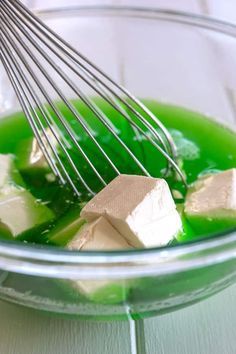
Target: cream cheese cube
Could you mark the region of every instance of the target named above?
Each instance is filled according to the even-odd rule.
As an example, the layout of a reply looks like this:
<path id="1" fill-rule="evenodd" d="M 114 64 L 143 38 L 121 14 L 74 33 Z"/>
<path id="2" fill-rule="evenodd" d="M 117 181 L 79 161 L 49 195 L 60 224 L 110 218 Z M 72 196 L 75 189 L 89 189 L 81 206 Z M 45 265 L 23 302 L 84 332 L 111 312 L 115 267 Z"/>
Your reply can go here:
<path id="1" fill-rule="evenodd" d="M 86 295 L 86 296 L 90 296 L 90 295 L 95 293 L 101 289 L 103 289 L 112 282 L 108 280 L 99 280 L 101 281 L 95 280 L 80 280 L 82 281 L 77 280 L 74 284 L 75 288 L 77 286 L 79 291 Z"/>
<path id="2" fill-rule="evenodd" d="M 191 215 L 206 215 L 210 217 L 236 216 L 236 169 L 232 169 L 219 173 L 204 177 L 199 179 L 194 185 L 187 195 L 185 206 L 185 213 Z"/>
<path id="3" fill-rule="evenodd" d="M 8 183 L 9 177 L 10 173 L 11 175 L 12 165 L 12 156 L 10 155 L 0 155 L 0 188 L 1 188 Z"/>
<path id="4" fill-rule="evenodd" d="M 196 226 L 201 232 L 201 230 L 209 232 L 214 230 L 218 231 L 225 228 L 236 225 L 236 169 L 231 169 L 219 173 L 203 177 L 198 180 L 189 191 L 186 198 L 184 211 L 186 216 L 192 224 L 196 224 Z"/>
<path id="5" fill-rule="evenodd" d="M 145 247 L 157 247 L 164 246 L 171 242 L 178 234 L 182 229 L 182 224 L 180 216 L 177 210 L 173 210 L 165 217 L 159 219 L 147 225 L 137 231 L 137 235 L 139 239 L 145 242 Z"/>
<path id="6" fill-rule="evenodd" d="M 121 235 L 125 237 L 128 243 L 135 247 L 146 247 L 163 245 L 169 242 L 181 230 L 181 222 L 179 214 L 177 213 L 174 201 L 167 183 L 164 179 L 130 175 L 120 175 L 109 184 L 99 193 L 82 209 L 81 216 L 90 222 L 101 216 L 105 217 Z"/>
<path id="7" fill-rule="evenodd" d="M 36 138 L 33 138 L 32 143 L 32 145 L 29 158 L 29 164 L 30 164 L 34 167 L 45 168 L 49 167 L 48 164 L 47 159 L 46 159 L 44 154 L 40 147 Z M 50 129 L 51 128 L 45 128 L 45 133 L 50 142 L 51 146 L 57 150 L 58 144 L 57 140 L 54 134 Z M 51 152 L 51 148 L 46 138 L 43 133 L 42 138 L 42 140 L 45 146 L 47 147 L 49 154 L 54 154 Z"/>
<path id="8" fill-rule="evenodd" d="M 126 249 L 131 247 L 127 242 L 124 237 L 119 234 L 114 228 L 104 217 L 101 217 L 89 224 L 85 224 L 78 233 L 69 243 L 67 246 L 68 249 L 73 250 L 80 250 L 85 251 L 94 250 L 98 250 L 102 251 L 109 250 Z"/>
<path id="9" fill-rule="evenodd" d="M 73 239 L 68 243 L 67 248 L 71 250 L 79 250 L 83 251 L 98 250 L 102 251 L 109 250 L 129 249 L 131 246 L 127 242 L 109 223 L 104 217 L 101 217 L 90 224 L 85 224 Z M 72 280 L 67 282 L 67 286 L 71 289 L 70 292 L 75 292 L 75 297 L 77 291 L 96 302 L 111 303 L 118 303 L 125 300 L 128 285 L 124 281 L 112 280 Z"/>
<path id="10" fill-rule="evenodd" d="M 6 188 L 7 189 L 8 189 L 13 185 L 17 185 L 24 186 L 24 183 L 19 173 L 16 169 L 14 162 L 14 158 L 12 155 L 8 154 L 0 154 L 0 194 L 4 192 Z"/>
<path id="11" fill-rule="evenodd" d="M 25 174 L 32 174 L 38 175 L 38 173 L 43 174 L 47 174 L 46 177 L 49 181 L 55 181 L 55 177 L 51 171 L 50 167 L 44 153 L 40 147 L 36 138 L 32 136 L 32 137 L 22 140 L 19 144 L 16 152 L 17 158 L 17 166 L 19 170 Z M 50 128 L 46 128 L 42 134 L 41 138 L 50 156 L 53 155 L 52 148 L 54 148 L 58 153 L 59 145 L 56 137 Z M 48 142 L 49 139 L 50 145 Z"/>
<path id="12" fill-rule="evenodd" d="M 82 294 L 95 303 L 110 304 L 124 303 L 127 299 L 128 294 L 131 286 L 134 286 L 134 280 L 103 280 L 105 279 L 99 280 L 96 279 L 92 280 L 79 280 L 74 279 L 72 280 L 67 280 L 60 283 L 69 295 L 73 297 L 74 300 L 77 300 L 78 295 Z"/>
<path id="13" fill-rule="evenodd" d="M 47 206 L 43 204 L 38 202 L 32 194 L 28 191 L 23 189 L 19 189 L 12 187 L 6 190 L 9 192 L 5 194 L 0 194 L 0 231 L 6 233 L 8 238 L 17 238 L 22 233 L 28 230 L 38 226 L 44 223 L 48 222 L 54 218 L 54 214 Z"/>

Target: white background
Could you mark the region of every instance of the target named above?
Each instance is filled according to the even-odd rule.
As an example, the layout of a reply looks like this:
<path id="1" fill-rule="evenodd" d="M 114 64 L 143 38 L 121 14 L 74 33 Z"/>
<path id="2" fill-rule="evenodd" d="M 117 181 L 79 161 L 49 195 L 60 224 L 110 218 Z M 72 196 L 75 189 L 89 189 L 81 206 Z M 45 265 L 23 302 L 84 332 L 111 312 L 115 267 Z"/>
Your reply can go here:
<path id="1" fill-rule="evenodd" d="M 129 354 L 129 346 L 128 325 L 124 323 L 86 323 L 78 321 L 71 321 L 51 318 L 24 308 L 17 308 L 12 305 L 0 302 L 0 354 Z M 166 315 L 145 321 L 145 326 L 147 349 L 148 354 L 236 354 L 236 313 L 235 309 L 236 289 L 235 286 L 203 302 L 172 314 Z M 33 0 L 28 2 L 32 7 L 40 8 L 78 4 L 125 4 L 142 6 L 146 5 L 191 11 L 205 14 L 227 20 L 236 22 L 236 0 L 139 0 L 135 1 L 129 0 L 125 1 L 121 0 L 88 1 L 70 0 Z"/>

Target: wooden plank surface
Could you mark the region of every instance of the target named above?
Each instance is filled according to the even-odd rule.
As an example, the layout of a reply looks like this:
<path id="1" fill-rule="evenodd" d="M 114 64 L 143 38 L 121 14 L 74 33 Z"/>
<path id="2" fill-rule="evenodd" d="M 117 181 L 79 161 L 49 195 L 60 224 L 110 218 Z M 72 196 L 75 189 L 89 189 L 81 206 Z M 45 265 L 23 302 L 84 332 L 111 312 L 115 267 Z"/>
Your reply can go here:
<path id="1" fill-rule="evenodd" d="M 86 322 L 56 318 L 23 308 L 0 302 L 0 354 L 126 354 L 130 354 L 128 324 L 124 322 Z M 236 313 L 235 309 L 236 285 L 200 303 L 173 313 L 145 320 L 145 330 L 147 354 L 231 354 L 236 353 Z"/>

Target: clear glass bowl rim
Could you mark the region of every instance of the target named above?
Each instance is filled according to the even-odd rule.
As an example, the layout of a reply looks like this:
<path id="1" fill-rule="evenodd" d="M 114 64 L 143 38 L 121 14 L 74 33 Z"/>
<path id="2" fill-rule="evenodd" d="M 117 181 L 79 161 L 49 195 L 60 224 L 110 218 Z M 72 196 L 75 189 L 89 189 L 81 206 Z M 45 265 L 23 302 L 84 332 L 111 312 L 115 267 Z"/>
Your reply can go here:
<path id="1" fill-rule="evenodd" d="M 189 243 L 158 248 L 123 251 L 99 252 L 77 252 L 46 246 L 39 246 L 3 240 L 0 241 L 0 269 L 25 274 L 57 278 L 95 279 L 112 279 L 162 275 L 190 270 L 224 262 L 235 259 L 236 255 L 236 229 L 233 230 Z M 197 27 L 221 33 L 236 38 L 236 25 L 223 21 L 186 12 L 147 7 L 121 6 L 108 6 L 74 6 L 35 11 L 42 19 L 77 15 L 113 16 L 159 20 Z"/>

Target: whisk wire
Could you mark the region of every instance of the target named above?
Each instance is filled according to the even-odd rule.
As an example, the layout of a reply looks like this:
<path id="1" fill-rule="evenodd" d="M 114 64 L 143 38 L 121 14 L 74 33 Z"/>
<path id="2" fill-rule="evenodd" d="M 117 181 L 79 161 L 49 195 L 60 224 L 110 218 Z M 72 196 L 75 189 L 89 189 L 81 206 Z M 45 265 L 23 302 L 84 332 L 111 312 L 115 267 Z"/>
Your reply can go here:
<path id="1" fill-rule="evenodd" d="M 129 123 L 138 138 L 142 137 L 161 153 L 167 161 L 167 170 L 174 169 L 180 177 L 184 185 L 186 185 L 185 177 L 175 160 L 177 156 L 176 147 L 170 133 L 154 114 L 140 101 L 125 88 L 117 83 L 99 68 L 50 29 L 17 0 L 2 0 L 0 4 L 0 41 L 2 49 L 0 57 L 26 116 L 37 140 L 51 168 L 63 184 L 69 183 L 76 194 L 80 195 L 75 181 L 67 170 L 59 153 L 48 137 L 46 127 L 47 125 L 76 177 L 90 194 L 95 193 L 82 176 L 71 155 L 74 147 L 76 148 L 103 186 L 107 183 L 79 142 L 78 136 L 71 123 L 65 117 L 45 87 L 45 79 L 50 86 L 85 132 L 115 174 L 121 172 L 99 142 L 91 127 L 76 106 L 65 95 L 62 89 L 55 81 L 54 75 L 71 90 L 116 140 L 140 170 L 146 177 L 151 175 L 140 160 L 122 139 L 116 126 L 104 112 L 82 89 L 69 75 L 69 72 L 74 75 L 91 89 Z M 42 63 L 48 63 L 53 72 L 48 72 Z M 54 114 L 50 115 L 47 105 Z M 62 132 L 58 123 L 64 128 Z M 36 67 L 36 71 L 32 68 L 32 64 Z"/>
<path id="2" fill-rule="evenodd" d="M 63 184 L 65 183 L 65 182 L 58 169 L 57 166 L 52 163 L 50 155 L 48 151 L 47 147 L 43 141 L 42 137 L 40 136 L 39 131 L 35 122 L 32 118 L 31 113 L 29 109 L 25 103 L 24 96 L 21 96 L 23 92 L 25 96 L 26 94 L 25 89 L 20 84 L 13 73 L 13 69 L 6 56 L 4 52 L 1 52 L 0 55 L 1 60 L 5 68 L 5 69 L 9 76 L 11 82 L 16 92 L 18 98 L 23 108 L 23 110 L 29 120 L 29 122 L 33 131 L 36 136 L 38 141 L 40 142 L 40 146 L 45 155 L 46 159 L 56 176 L 59 176 Z M 0 40 L 2 44 L 1 36 L 2 37 L 0 34 Z M 35 112 L 33 108 L 33 110 L 32 109 L 34 115 Z M 50 146 L 50 142 L 48 142 L 49 144 Z M 37 116 L 36 113 L 35 116 Z M 28 100 L 27 101 L 29 104 Z"/>
<path id="3" fill-rule="evenodd" d="M 62 100 L 74 115 L 93 141 L 94 141 L 99 149 L 105 157 L 110 162 L 116 173 L 120 173 L 119 172 L 108 156 L 102 148 L 95 139 L 87 127 L 86 124 L 79 115 L 71 103 L 66 99 L 61 90 L 58 89 L 54 81 L 50 77 L 46 71 L 42 66 L 34 55 L 27 46 L 15 32 L 11 30 L 11 28 L 4 19 L 3 20 L 10 31 L 17 38 L 19 42 L 28 54 L 31 55 L 31 58 L 46 78 L 51 85 L 56 91 Z M 23 62 L 31 77 L 34 81 L 44 96 L 48 104 L 52 107 L 54 112 L 61 122 L 66 130 L 68 134 L 87 162 L 93 170 L 104 186 L 106 183 L 102 177 L 95 168 L 90 160 L 87 156 L 84 151 L 79 144 L 75 137 L 75 133 L 68 124 L 62 115 L 48 95 L 46 91 L 40 83 L 36 78 L 31 69 L 29 65 L 25 60 L 23 55 L 20 54 L 20 50 L 18 47 L 17 51 L 20 56 L 21 61 Z"/>
<path id="4" fill-rule="evenodd" d="M 45 120 L 49 127 L 53 135 L 56 139 L 58 144 L 61 148 L 69 161 L 73 169 L 77 176 L 86 188 L 91 194 L 95 194 L 89 187 L 79 172 L 76 166 L 65 147 L 62 143 L 54 129 L 52 125 L 53 120 L 46 113 L 44 106 L 40 100 L 32 86 L 27 80 L 19 65 L 11 54 L 11 53 L 8 47 L 8 54 L 14 64 L 16 69 L 22 80 L 27 87 L 28 91 L 28 96 L 26 93 L 26 99 L 28 99 L 29 94 L 34 101 L 34 103 Z M 21 60 L 24 64 L 33 79 L 35 78 L 30 67 L 25 61 L 22 55 L 20 50 L 10 38 L 8 39 L 12 45 L 12 47 L 17 55 Z M 60 160 L 59 156 L 54 146 L 50 143 L 48 144 L 53 151 L 53 153 L 56 157 L 57 163 L 58 161 L 66 176 L 74 190 L 76 190 L 75 186 L 68 174 L 65 168 Z M 66 128 L 70 129 L 65 120 L 63 122 L 63 118 L 52 101 L 47 96 L 47 102 L 50 104 L 57 116 Z M 34 111 L 35 118 L 38 122 L 41 130 L 43 130 L 46 140 L 50 142 L 45 131 L 41 122 L 35 110 Z M 45 96 L 45 90 L 38 82 L 38 86 Z M 102 182 L 105 186 L 105 182 L 96 170 L 95 171 Z M 69 133 L 74 140 L 73 134 L 71 131 L 67 133 Z M 6 44 L 2 43 L 4 48 L 6 49 Z M 77 142 L 76 140 L 76 145 L 80 145 Z M 7 33 L 3 32 L 5 35 Z M 61 132 L 58 130 L 59 134 Z M 25 93 L 25 89 L 23 92 Z M 31 107 L 32 110 L 32 104 Z"/>
<path id="5" fill-rule="evenodd" d="M 136 116 L 137 116 L 147 129 L 153 133 L 156 139 L 160 141 L 166 151 L 168 151 L 167 147 L 164 141 L 159 133 L 152 126 L 148 121 L 144 119 L 142 115 L 136 110 L 110 87 L 103 81 L 85 66 L 79 61 L 70 54 L 60 43 L 56 42 L 53 37 L 49 37 L 48 33 L 44 32 L 46 38 L 50 39 L 50 44 L 43 38 L 41 33 L 35 31 L 35 27 L 38 28 L 40 23 L 44 28 L 45 26 L 40 22 L 30 13 L 29 17 L 26 16 L 32 24 L 32 19 L 34 26 L 31 26 L 31 31 L 55 54 L 73 71 L 85 82 L 99 95 L 112 106 L 117 109 L 119 113 L 127 119 L 132 126 L 134 123 L 128 116 L 124 111 L 119 110 L 118 106 L 114 107 L 114 103 L 105 95 L 104 95 L 85 77 L 73 67 L 71 66 L 70 62 L 66 61 L 64 57 L 60 56 L 62 55 L 52 47 L 51 43 L 54 43 L 56 46 L 56 50 L 61 49 L 67 56 L 78 64 L 80 69 L 82 68 L 84 73 L 85 72 L 88 74 L 89 78 L 93 77 L 93 82 L 97 82 L 101 85 L 107 90 L 111 93 L 119 100 Z M 166 136 L 170 137 L 170 135 L 161 122 L 140 102 L 132 95 L 129 93 L 130 99 L 137 104 L 137 101 L 139 107 L 145 110 L 155 123 L 161 128 L 163 132 Z M 21 21 L 25 23 L 26 26 L 29 26 L 26 21 L 24 17 L 21 13 Z M 80 57 L 85 58 L 81 53 L 77 53 Z M 39 49 L 38 44 L 37 44 L 35 49 Z M 15 24 L 19 26 L 19 20 Z M 11 11 L 15 12 L 14 6 Z M 162 152 L 162 150 L 159 146 L 159 151 Z M 120 86 L 116 84 L 116 87 L 120 88 Z M 55 34 L 50 31 L 50 34 Z M 59 38 L 57 35 L 56 37 L 58 40 Z M 143 131 L 140 132 L 145 135 Z M 34 22 L 35 19 L 38 23 Z M 103 72 L 99 69 L 100 73 Z M 43 53 L 44 56 L 47 53 Z M 125 88 L 124 90 L 128 92 Z"/>
<path id="6" fill-rule="evenodd" d="M 135 156 L 132 152 L 119 137 L 116 133 L 111 127 L 107 119 L 104 115 L 94 103 L 87 97 L 77 88 L 75 86 L 64 73 L 61 72 L 59 68 L 52 61 L 46 53 L 42 53 L 42 50 L 37 47 L 35 48 L 40 51 L 40 53 L 44 55 L 47 60 L 53 67 L 63 78 L 72 89 L 91 110 L 107 128 L 115 137 L 116 139 L 133 159 L 145 175 L 150 176 L 148 172 L 141 163 Z M 74 115 L 83 127 L 85 131 L 89 134 L 90 138 L 94 141 L 99 149 L 103 154 L 106 158 L 117 174 L 119 174 L 119 170 L 115 166 L 108 156 L 97 142 L 82 120 L 79 116 L 72 104 L 68 101 L 53 81 L 34 55 L 30 51 L 26 45 L 16 33 L 12 31 L 11 27 L 9 25 L 9 29 L 12 33 L 18 40 L 27 52 L 31 57 L 31 58 L 50 83 L 54 89 L 55 89 L 62 100 Z M 35 44 L 25 31 L 24 33 L 33 45 L 35 46 Z M 77 146 L 77 142 L 73 139 L 73 135 L 70 134 L 71 140 L 72 138 Z M 52 105 L 54 104 L 51 102 L 49 103 Z M 32 78 L 35 80 L 35 77 Z"/>
<path id="7" fill-rule="evenodd" d="M 8 55 L 12 61 L 16 66 L 18 70 L 18 73 L 25 87 L 22 84 L 17 76 L 12 74 L 14 70 L 10 63 L 8 67 L 7 64 L 11 62 L 6 60 L 6 57 L 3 52 L 3 61 L 6 65 L 8 71 L 11 77 L 11 80 L 18 93 L 18 98 L 19 96 L 22 104 L 23 100 L 24 111 L 27 116 L 28 117 L 34 132 L 36 136 L 39 141 L 42 151 L 46 154 L 48 162 L 53 171 L 60 179 L 63 184 L 66 184 L 65 180 L 52 159 L 48 151 L 48 146 L 50 147 L 58 164 L 59 164 L 62 170 L 65 175 L 67 180 L 73 189 L 76 194 L 79 194 L 77 189 L 75 185 L 70 177 L 57 152 L 47 133 L 45 128 L 42 123 L 34 107 L 36 106 L 46 121 L 53 135 L 60 144 L 63 151 L 66 155 L 73 167 L 76 172 L 80 175 L 76 167 L 64 147 L 61 143 L 59 139 L 57 134 L 53 128 L 43 109 L 37 96 L 32 87 L 27 81 L 24 76 L 24 75 L 16 62 L 14 57 L 10 53 L 9 47 L 5 46 L 5 45 L 2 41 L 2 35 L 0 39 Z M 28 103 L 30 110 L 28 108 L 24 100 Z M 90 187 L 84 182 L 87 189 Z M 39 126 L 39 129 L 36 123 L 37 122 Z M 45 145 L 44 140 L 47 140 Z M 32 113 L 34 118 L 32 120 Z M 41 132 L 42 136 L 38 133 Z M 23 92 L 24 96 L 21 96 Z M 91 193 L 95 193 L 93 192 L 90 190 Z"/>
<path id="8" fill-rule="evenodd" d="M 89 98 L 82 94 L 76 85 L 70 80 L 66 74 L 62 72 L 58 66 L 54 63 L 46 53 L 42 51 L 38 44 L 34 42 L 24 29 L 18 28 L 25 34 L 28 39 L 34 46 L 46 59 L 53 68 L 60 74 L 70 87 L 92 111 L 100 121 L 102 120 L 103 124 L 108 128 L 109 132 L 113 134 L 117 140 L 134 160 L 139 167 L 145 175 L 150 176 L 148 172 L 127 146 L 123 142 L 113 130 L 109 128 L 109 126 L 103 116 L 99 113 L 98 108 Z M 122 115 L 133 126 L 162 153 L 169 162 L 172 163 L 171 159 L 169 157 L 161 147 L 144 131 L 136 124 L 132 121 L 128 115 L 116 104 L 109 99 L 103 94 L 100 93 L 96 87 L 89 82 L 76 70 L 72 67 L 70 63 L 66 62 L 64 58 L 42 39 L 43 43 L 48 47 L 65 63 L 80 77 L 102 97 L 106 101 Z M 156 138 L 163 141 L 160 135 L 154 129 L 149 122 L 146 122 L 140 114 L 133 110 L 131 106 L 126 103 L 132 110 L 132 112 L 138 114 L 145 127 L 154 133 Z M 71 104 L 61 97 L 66 104 L 66 105 L 71 107 Z M 15 18 L 14 22 L 19 28 L 19 23 Z M 23 17 L 21 21 L 25 22 Z M 47 80 L 51 80 L 49 76 Z M 34 29 L 31 30 L 35 33 Z M 72 112 L 76 115 L 75 111 Z"/>
<path id="9" fill-rule="evenodd" d="M 80 52 L 78 51 L 49 28 L 39 19 L 24 6 L 21 6 L 21 4 L 18 0 L 16 1 L 18 9 L 22 7 L 25 11 L 29 20 L 34 23 L 36 27 L 41 29 L 44 33 L 47 38 L 50 38 L 50 42 L 51 41 L 73 60 L 89 74 L 102 85 L 103 85 L 128 107 L 129 109 L 141 119 L 143 119 L 142 115 L 138 112 L 131 106 L 119 96 L 109 87 L 92 71 L 88 68 L 72 54 L 73 53 L 84 61 L 91 69 L 95 71 L 103 77 L 107 79 L 111 84 L 122 92 L 129 97 L 129 99 L 145 112 L 153 122 L 155 122 L 161 130 L 165 136 L 170 147 L 170 151 L 175 159 L 176 155 L 176 148 L 171 136 L 168 131 L 159 119 L 139 100 L 133 95 L 125 88 L 113 80 L 108 74 L 103 71 Z M 160 135 L 158 138 L 165 147 L 165 144 Z M 149 126 L 149 129 L 152 129 L 152 126 Z M 72 52 L 71 54 L 68 49 Z"/>

